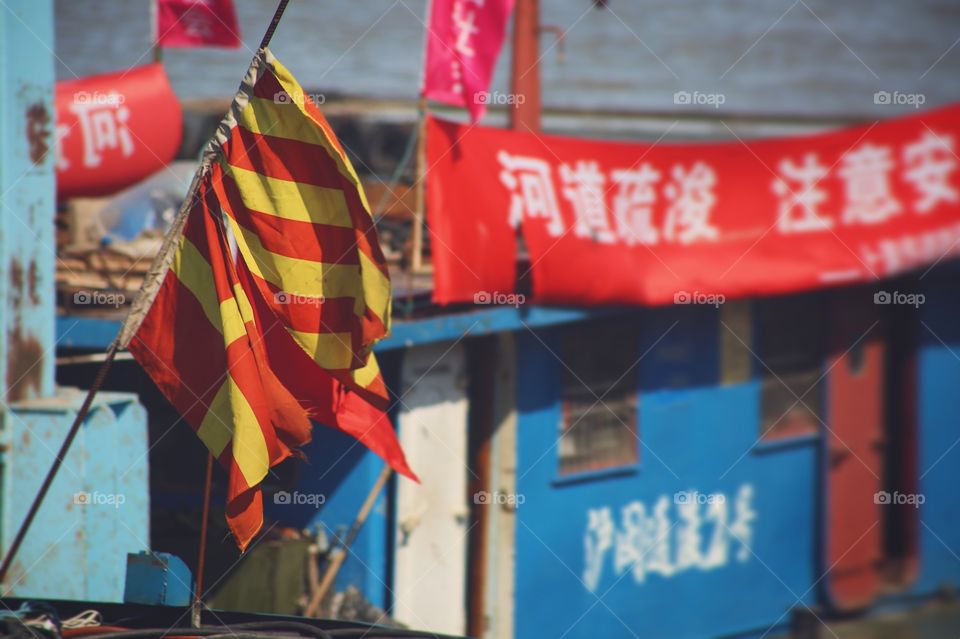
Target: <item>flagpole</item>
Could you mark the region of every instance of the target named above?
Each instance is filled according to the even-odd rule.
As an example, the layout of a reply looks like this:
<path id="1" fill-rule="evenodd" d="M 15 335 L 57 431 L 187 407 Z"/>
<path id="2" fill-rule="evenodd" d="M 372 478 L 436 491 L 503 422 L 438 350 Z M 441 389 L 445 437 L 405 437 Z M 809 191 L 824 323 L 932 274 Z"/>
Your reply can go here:
<path id="1" fill-rule="evenodd" d="M 418 107 L 417 136 L 417 146 L 415 168 L 415 201 L 414 222 L 412 232 L 412 251 L 410 269 L 412 273 L 418 273 L 422 268 L 423 229 L 425 216 L 425 158 L 426 142 L 425 138 L 427 110 L 428 106 L 426 97 L 422 94 L 419 100 Z"/>
<path id="2" fill-rule="evenodd" d="M 265 49 L 269 44 L 288 4 L 289 0 L 280 0 L 276 9 L 273 17 L 263 37 L 259 46 L 259 49 Z"/>
<path id="3" fill-rule="evenodd" d="M 200 536 L 199 545 L 195 591 L 192 609 L 192 626 L 199 629 L 201 623 L 201 616 L 204 572 L 210 501 L 212 481 L 213 457 L 212 453 L 208 452 L 205 482 Z"/>
<path id="4" fill-rule="evenodd" d="M 158 14 L 159 10 L 158 5 L 159 0 L 150 0 L 151 4 L 151 10 L 150 14 L 151 20 L 151 37 L 153 41 L 153 58 L 154 62 L 160 62 L 162 59 L 162 48 L 159 43 L 159 28 L 158 30 L 159 20 Z"/>
<path id="5" fill-rule="evenodd" d="M 142 289 L 120 332 L 111 343 L 79 410 L 46 476 L 25 517 L 4 556 L 0 569 L 0 585 L 6 580 L 9 570 L 24 539 L 79 431 L 81 425 L 87 416 L 94 399 L 101 387 L 126 337 L 131 336 L 130 316 L 139 309 L 141 317 L 147 311 L 143 307 L 145 291 Z M 174 242 L 169 240 L 179 232 L 177 225 L 181 227 L 185 223 L 186 213 L 199 188 L 201 177 L 209 166 L 210 157 L 206 154 L 192 182 L 179 213 L 148 273 L 144 278 L 144 285 L 159 277 L 160 272 L 165 271 Z M 261 41 L 259 49 L 265 49 L 269 44 L 290 0 L 280 0 L 276 10 Z"/>
<path id="6" fill-rule="evenodd" d="M 422 268 L 423 229 L 425 213 L 425 126 L 428 107 L 428 101 L 426 96 L 427 76 L 426 64 L 429 47 L 431 18 L 434 6 L 433 0 L 427 0 L 425 18 L 426 27 L 424 34 L 420 83 L 420 95 L 418 103 L 418 118 L 416 126 L 417 138 L 414 179 L 415 191 L 415 205 L 412 235 L 411 258 L 408 291 L 412 291 L 412 282 L 413 274 L 419 272 Z"/>

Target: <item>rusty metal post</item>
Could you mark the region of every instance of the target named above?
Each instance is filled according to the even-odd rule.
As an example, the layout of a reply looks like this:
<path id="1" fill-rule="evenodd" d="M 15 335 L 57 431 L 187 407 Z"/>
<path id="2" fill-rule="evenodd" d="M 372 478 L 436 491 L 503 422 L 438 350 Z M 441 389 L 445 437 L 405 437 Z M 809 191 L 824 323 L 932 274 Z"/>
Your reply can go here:
<path id="1" fill-rule="evenodd" d="M 539 20 L 539 0 L 516 0 L 514 12 L 514 23 L 511 74 L 511 94 L 524 98 L 515 100 L 509 112 L 510 126 L 513 130 L 539 132 L 541 115 L 541 88 L 539 62 L 540 55 L 539 48 L 540 25 Z"/>
<path id="2" fill-rule="evenodd" d="M 54 9 L 52 0 L 6 0 L 0 4 L 0 73 L 6 89 L 0 97 L 0 275 L 0 368 L 0 399 L 4 411 L 13 403 L 51 396 L 55 393 L 54 374 L 55 327 L 54 264 L 51 253 L 55 238 L 53 221 L 56 207 L 54 165 L 54 82 L 53 33 Z"/>

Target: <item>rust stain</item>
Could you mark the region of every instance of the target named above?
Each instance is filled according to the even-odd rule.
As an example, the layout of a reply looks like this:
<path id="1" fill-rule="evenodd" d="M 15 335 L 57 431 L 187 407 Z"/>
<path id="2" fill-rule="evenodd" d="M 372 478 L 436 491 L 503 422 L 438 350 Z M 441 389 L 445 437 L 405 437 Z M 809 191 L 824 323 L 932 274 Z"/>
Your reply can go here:
<path id="1" fill-rule="evenodd" d="M 7 396 L 10 401 L 20 401 L 26 399 L 32 395 L 37 396 L 41 391 L 41 378 L 43 367 L 41 363 L 44 357 L 44 353 L 41 343 L 32 336 L 24 336 L 21 329 L 17 327 L 8 332 L 7 381 Z"/>
<path id="2" fill-rule="evenodd" d="M 7 349 L 7 373 L 6 377 L 7 397 L 10 401 L 18 401 L 28 398 L 31 394 L 38 395 L 41 391 L 43 367 L 41 363 L 44 357 L 44 351 L 41 343 L 33 336 L 23 331 L 21 327 L 21 319 L 23 311 L 24 289 L 24 269 L 17 258 L 11 258 L 10 263 L 10 309 L 13 320 L 12 327 L 8 330 Z M 31 299 L 36 293 L 30 292 Z"/>
<path id="3" fill-rule="evenodd" d="M 30 159 L 35 164 L 42 164 L 49 150 L 49 141 L 51 136 L 50 125 L 51 118 L 44 102 L 37 102 L 28 106 L 26 113 L 27 127 L 26 127 Z"/>
<path id="4" fill-rule="evenodd" d="M 39 273 L 37 263 L 35 260 L 31 260 L 28 272 L 28 292 L 31 304 L 35 305 L 39 305 L 41 302 L 38 283 L 39 279 Z"/>
<path id="5" fill-rule="evenodd" d="M 10 260 L 10 282 L 13 293 L 18 294 L 22 291 L 24 282 L 23 273 L 23 269 L 19 261 L 15 258 Z M 18 305 L 18 301 L 13 302 Z"/>

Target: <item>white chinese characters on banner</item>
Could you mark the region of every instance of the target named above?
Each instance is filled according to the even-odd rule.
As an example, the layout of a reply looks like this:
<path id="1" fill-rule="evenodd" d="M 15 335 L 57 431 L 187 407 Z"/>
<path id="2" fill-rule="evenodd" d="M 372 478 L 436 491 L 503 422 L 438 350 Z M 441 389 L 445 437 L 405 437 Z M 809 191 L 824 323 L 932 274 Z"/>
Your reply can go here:
<path id="1" fill-rule="evenodd" d="M 584 564 L 582 578 L 587 589 L 594 593 L 600 583 L 611 549 L 613 572 L 619 577 L 629 572 L 636 584 L 645 583 L 649 574 L 670 579 L 690 570 L 711 571 L 729 564 L 732 559 L 742 564 L 750 560 L 754 525 L 757 515 L 753 508 L 754 488 L 748 483 L 740 486 L 732 500 L 722 493 L 707 494 L 694 492 L 677 493 L 672 500 L 666 495 L 660 496 L 651 507 L 637 499 L 620 508 L 619 527 L 615 523 L 612 509 L 606 506 L 587 510 L 587 526 L 584 536 Z"/>
<path id="2" fill-rule="evenodd" d="M 905 178 L 914 185 L 920 196 L 914 205 L 919 212 L 927 213 L 934 209 L 940 202 L 956 203 L 960 198 L 957 189 L 949 183 L 949 177 L 956 169 L 958 164 L 953 137 L 949 135 L 938 135 L 928 130 L 921 140 L 905 147 L 903 154 L 903 161 L 907 168 Z"/>
<path id="3" fill-rule="evenodd" d="M 551 167 L 545 160 L 525 156 L 511 155 L 504 151 L 499 151 L 498 157 L 502 170 L 499 176 L 501 182 L 511 193 L 511 199 L 509 215 L 509 223 L 514 227 L 518 227 L 524 218 L 539 219 L 546 220 L 548 233 L 555 238 L 562 235 L 565 229 L 551 175 Z"/>
<path id="4" fill-rule="evenodd" d="M 702 161 L 658 167 L 648 162 L 605 171 L 597 160 L 555 161 L 534 155 L 513 154 L 501 149 L 497 155 L 501 170 L 500 182 L 510 192 L 509 223 L 515 228 L 528 219 L 545 223 L 548 236 L 561 237 L 570 229 L 575 237 L 603 244 L 643 245 L 712 243 L 721 240 L 723 232 L 712 218 L 718 202 L 719 177 L 713 167 Z M 930 131 L 900 148 L 864 142 L 840 156 L 832 165 L 812 151 L 797 157 L 783 157 L 770 166 L 776 172 L 769 186 L 777 197 L 777 208 L 769 223 L 780 235 L 832 232 L 839 226 L 874 226 L 909 211 L 927 215 L 943 203 L 956 204 L 960 198 L 954 175 L 960 165 L 952 136 Z M 912 201 L 900 201 L 893 186 L 895 179 L 911 189 Z M 831 205 L 830 184 L 836 184 L 841 202 Z M 569 218 L 564 216 L 560 195 L 571 211 Z"/>
<path id="5" fill-rule="evenodd" d="M 63 124 L 57 124 L 54 130 L 55 152 L 55 167 L 58 172 L 66 171 L 70 166 L 70 162 L 66 155 L 63 142 L 71 130 L 70 126 Z"/>
<path id="6" fill-rule="evenodd" d="M 482 8 L 484 0 L 454 0 L 453 7 L 452 22 L 454 34 L 454 50 L 457 55 L 451 56 L 451 76 L 454 82 L 452 90 L 458 94 L 463 92 L 463 73 L 464 61 L 471 59 L 475 56 L 473 38 L 479 29 L 476 23 L 477 17 L 477 8 Z"/>
<path id="7" fill-rule="evenodd" d="M 563 163 L 560 168 L 560 174 L 564 184 L 563 191 L 564 197 L 570 201 L 575 214 L 574 234 L 578 237 L 589 237 L 600 243 L 612 243 L 615 238 L 608 221 L 604 199 L 606 178 L 595 161 L 578 161 L 574 167 Z"/>
<path id="8" fill-rule="evenodd" d="M 671 173 L 673 181 L 666 186 L 664 192 L 671 204 L 667 210 L 664 228 L 664 238 L 669 241 L 677 240 L 682 244 L 689 244 L 699 240 L 714 241 L 718 240 L 718 230 L 710 224 L 710 215 L 716 200 L 714 193 L 716 178 L 714 171 L 703 162 L 698 162 L 688 169 L 680 165 L 674 166 Z"/>
<path id="9" fill-rule="evenodd" d="M 783 159 L 779 165 L 780 177 L 773 182 L 773 190 L 780 198 L 777 222 L 778 230 L 783 234 L 825 230 L 833 227 L 833 220 L 821 217 L 817 208 L 828 199 L 827 193 L 819 184 L 827 176 L 828 168 L 820 163 L 815 152 L 804 155 L 803 164 L 795 164 L 791 159 Z"/>
<path id="10" fill-rule="evenodd" d="M 901 205 L 893 196 L 890 189 L 889 175 L 894 166 L 891 149 L 887 147 L 870 144 L 864 144 L 855 150 L 849 152 L 843 156 L 839 173 L 844 180 L 846 191 L 846 206 L 843 213 L 843 223 L 848 225 L 859 223 L 870 225 L 884 222 L 891 216 L 901 212 Z"/>
<path id="11" fill-rule="evenodd" d="M 76 102 L 70 106 L 70 111 L 77 116 L 77 124 L 69 128 L 59 124 L 56 130 L 56 139 L 58 152 L 57 163 L 58 170 L 64 170 L 70 167 L 69 160 L 63 156 L 63 141 L 76 130 L 81 137 L 83 144 L 82 165 L 87 168 L 99 167 L 103 160 L 103 152 L 110 150 L 119 151 L 123 157 L 131 157 L 135 150 L 132 136 L 127 126 L 130 110 L 124 106 L 87 101 L 89 102 Z"/>
<path id="12" fill-rule="evenodd" d="M 712 168 L 699 161 L 688 168 L 681 165 L 672 166 L 670 181 L 663 187 L 663 194 L 668 205 L 662 229 L 655 225 L 653 211 L 657 198 L 656 184 L 662 175 L 648 164 L 611 171 L 609 179 L 596 161 L 581 160 L 574 163 L 562 163 L 559 168 L 563 196 L 573 210 L 575 237 L 588 238 L 599 243 L 656 244 L 661 236 L 667 241 L 687 244 L 698 241 L 717 241 L 719 230 L 710 223 L 710 216 L 717 199 L 714 193 L 717 178 Z M 558 204 L 551 162 L 539 157 L 511 154 L 502 150 L 496 154 L 501 167 L 500 181 L 510 192 L 509 224 L 518 227 L 526 219 L 546 219 L 548 236 L 560 237 L 568 230 Z M 607 194 L 612 191 L 613 214 L 607 204 Z"/>
<path id="13" fill-rule="evenodd" d="M 901 154 L 901 164 L 897 164 L 895 149 L 889 146 L 864 143 L 844 154 L 840 159 L 837 174 L 843 183 L 845 199 L 841 222 L 844 226 L 881 224 L 904 211 L 904 204 L 897 199 L 890 185 L 898 169 L 903 180 L 914 188 L 918 197 L 908 204 L 920 214 L 930 213 L 941 202 L 956 203 L 960 194 L 949 181 L 958 164 L 952 136 L 939 134 L 930 128 L 920 139 L 905 146 Z M 830 176 L 828 168 L 820 163 L 815 153 L 807 153 L 801 166 L 786 158 L 780 162 L 778 177 L 773 180 L 772 188 L 780 198 L 777 229 L 782 233 L 798 233 L 824 231 L 834 227 L 834 220 L 820 214 L 818 207 L 828 200 L 823 184 Z"/>
<path id="14" fill-rule="evenodd" d="M 654 245 L 658 240 L 658 232 L 653 220 L 653 206 L 656 201 L 656 191 L 655 186 L 662 175 L 649 164 L 643 162 L 638 168 L 615 170 L 611 172 L 612 183 L 616 186 L 613 198 L 613 214 L 615 218 L 618 238 L 629 246 L 636 244 Z"/>

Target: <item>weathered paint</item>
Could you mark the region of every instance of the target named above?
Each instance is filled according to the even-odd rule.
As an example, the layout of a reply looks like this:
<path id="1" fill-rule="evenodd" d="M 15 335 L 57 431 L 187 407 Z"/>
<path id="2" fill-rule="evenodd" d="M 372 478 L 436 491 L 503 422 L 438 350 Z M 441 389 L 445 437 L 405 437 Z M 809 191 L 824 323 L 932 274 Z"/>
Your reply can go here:
<path id="1" fill-rule="evenodd" d="M 561 414 L 560 395 L 559 329 L 518 333 L 518 449 L 517 492 L 525 498 L 518 510 L 517 540 L 516 637 L 564 636 L 569 637 L 631 636 L 683 638 L 713 636 L 760 630 L 787 623 L 790 607 L 814 602 L 816 530 L 816 439 L 758 445 L 760 395 L 757 381 L 719 386 L 721 361 L 719 313 L 713 309 L 686 307 L 638 312 L 631 316 L 641 339 L 635 376 L 639 397 L 640 464 L 613 472 L 599 472 L 581 479 L 557 476 L 556 444 Z M 589 543 L 584 536 L 592 510 L 608 508 L 615 524 L 622 522 L 624 508 L 641 501 L 649 508 L 661 502 L 672 545 L 679 539 L 670 526 L 680 516 L 675 496 L 680 491 L 697 491 L 706 498 L 722 494 L 728 498 L 728 527 L 734 524 L 740 508 L 739 539 L 750 534 L 749 551 L 731 535 L 718 550 L 729 554 L 710 568 L 694 564 L 678 571 L 672 552 L 659 571 L 648 570 L 640 581 L 632 569 L 616 569 L 615 547 L 606 552 L 594 584 L 586 572 Z M 709 533 L 718 531 L 704 527 L 704 547 L 708 549 Z M 577 328 L 589 334 L 589 323 Z M 701 515 L 711 506 L 704 500 Z"/>
<path id="2" fill-rule="evenodd" d="M 53 391 L 54 360 L 49 355 L 54 345 L 54 183 L 51 118 L 54 83 L 53 46 L 53 2 L 49 0 L 13 0 L 0 6 L 0 85 L 6 88 L 0 96 L 0 206 L 0 327 L 4 346 L 0 352 L 0 379 L 3 383 L 5 402 L 51 395 Z"/>
<path id="3" fill-rule="evenodd" d="M 833 606 L 840 609 L 855 609 L 870 605 L 883 586 L 883 510 L 887 505 L 878 503 L 884 487 L 885 371 L 887 360 L 885 328 L 881 314 L 884 307 L 873 304 L 872 293 L 860 288 L 842 291 L 831 300 L 829 325 L 831 347 L 826 365 L 827 395 L 826 432 L 824 438 L 825 487 L 824 504 L 827 531 L 821 568 L 827 576 L 823 584 Z"/>
<path id="4" fill-rule="evenodd" d="M 129 394 L 99 393 L 20 550 L 5 591 L 14 596 L 76 599 L 122 602 L 126 569 L 126 553 L 149 549 L 149 509 L 147 459 L 146 413 Z M 22 520 L 84 398 L 78 389 L 62 389 L 56 397 L 23 402 L 2 414 L 2 435 L 6 444 L 2 464 L 2 537 L 9 541 Z"/>
<path id="5" fill-rule="evenodd" d="M 155 553 L 151 551 L 128 554 L 125 579 L 124 602 L 154 605 L 187 606 L 191 603 L 194 585 L 193 577 L 184 562 L 178 557 L 165 553 Z"/>
<path id="6" fill-rule="evenodd" d="M 957 488 L 960 478 L 960 365 L 960 298 L 957 293 L 958 264 L 950 264 L 920 279 L 919 285 L 926 298 L 925 303 L 918 309 L 920 321 L 916 325 L 918 348 L 916 363 L 918 384 L 916 404 L 917 420 L 919 494 L 925 497 L 924 503 L 919 506 L 919 573 L 915 583 L 907 592 L 911 594 L 929 594 L 943 587 L 955 589 L 960 582 L 960 494 Z"/>
<path id="7" fill-rule="evenodd" d="M 0 361 L 0 434 L 3 438 L 0 515 L 0 538 L 5 550 L 24 517 L 84 397 L 80 390 L 54 388 L 55 337 L 54 242 L 53 99 L 54 88 L 53 0 L 12 0 L 0 4 L 0 105 Z M 17 556 L 3 593 L 21 596 L 108 601 L 122 601 L 127 553 L 149 548 L 149 512 L 146 414 L 133 395 L 101 393 L 96 399 Z"/>
<path id="8" fill-rule="evenodd" d="M 466 504 L 468 467 L 467 456 L 467 400 L 464 350 L 460 343 L 441 343 L 409 351 L 405 356 L 399 394 L 398 425 L 400 440 L 411 466 L 419 475 L 421 484 L 400 480 L 397 487 L 393 616 L 410 626 L 447 634 L 464 634 L 466 627 L 466 581 L 468 520 L 469 512 Z"/>
<path id="9" fill-rule="evenodd" d="M 484 602 L 486 622 L 483 636 L 488 639 L 514 639 L 514 617 L 517 606 L 514 589 L 516 580 L 516 509 L 496 505 L 490 507 L 487 564 Z M 517 378 L 515 337 L 511 332 L 499 335 L 497 351 L 498 357 L 495 381 L 493 413 L 494 424 L 490 460 L 493 492 L 507 495 L 516 494 L 517 415 L 516 410 L 516 390 Z"/>

